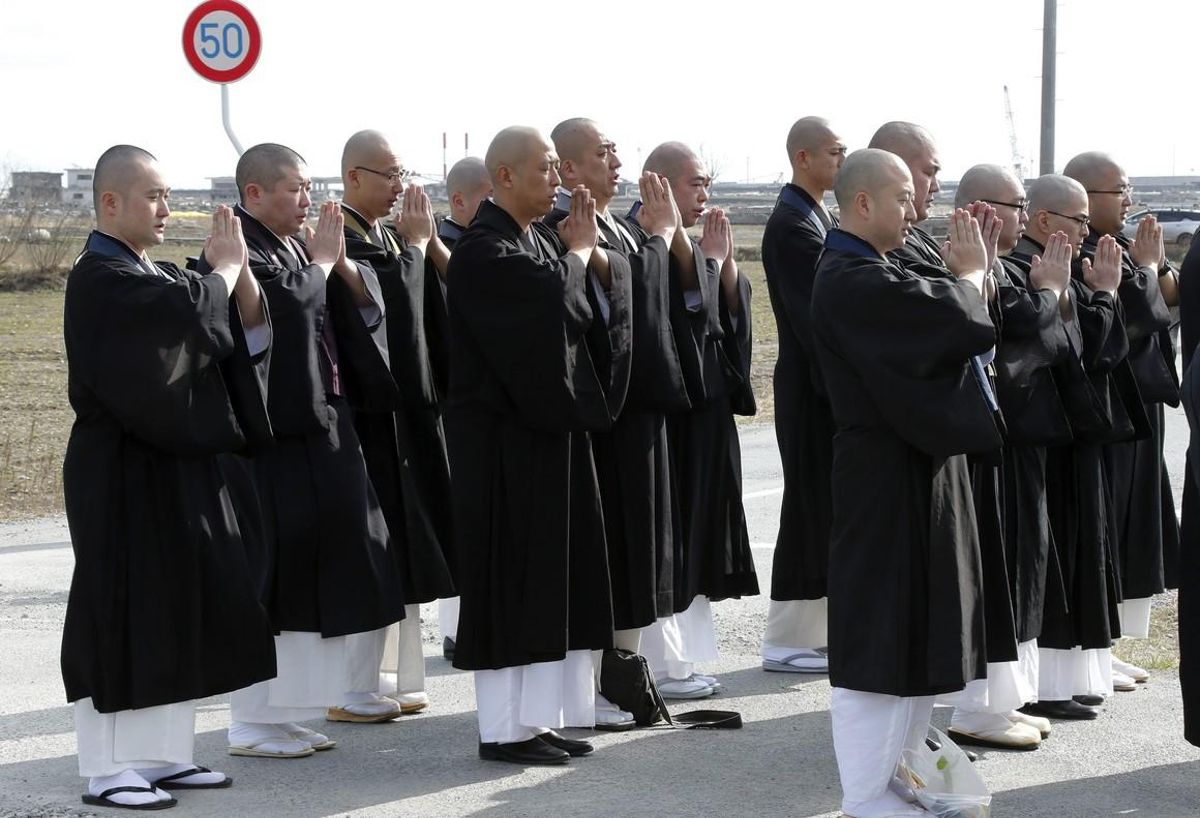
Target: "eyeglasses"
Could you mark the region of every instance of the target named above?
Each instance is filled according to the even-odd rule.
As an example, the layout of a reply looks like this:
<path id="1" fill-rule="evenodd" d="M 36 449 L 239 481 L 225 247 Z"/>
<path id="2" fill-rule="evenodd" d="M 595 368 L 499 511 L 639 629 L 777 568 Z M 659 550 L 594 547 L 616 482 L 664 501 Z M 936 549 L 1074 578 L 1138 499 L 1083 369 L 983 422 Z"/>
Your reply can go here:
<path id="1" fill-rule="evenodd" d="M 1103 194 L 1112 195 L 1131 196 L 1134 189 L 1132 185 L 1127 184 L 1116 190 L 1087 190 L 1087 194 Z"/>
<path id="2" fill-rule="evenodd" d="M 1020 211 L 1026 211 L 1028 207 L 1028 202 L 1024 200 L 1017 202 L 1007 202 L 985 199 L 980 200 L 989 204 L 1008 207 Z"/>
<path id="3" fill-rule="evenodd" d="M 1068 219 L 1075 222 L 1086 229 L 1090 224 L 1090 217 L 1074 216 L 1051 210 L 1047 210 L 1048 213 Z"/>
<path id="4" fill-rule="evenodd" d="M 384 172 L 361 166 L 354 166 L 355 170 L 363 171 L 385 178 L 391 184 L 406 181 L 412 177 L 413 172 L 403 168 L 396 171 Z"/>

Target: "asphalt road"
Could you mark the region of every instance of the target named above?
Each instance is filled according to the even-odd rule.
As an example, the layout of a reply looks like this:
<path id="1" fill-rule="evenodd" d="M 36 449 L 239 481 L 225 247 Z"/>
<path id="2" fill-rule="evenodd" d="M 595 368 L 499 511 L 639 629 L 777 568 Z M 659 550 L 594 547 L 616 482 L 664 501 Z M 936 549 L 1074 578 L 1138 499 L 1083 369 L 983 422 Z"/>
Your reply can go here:
<path id="1" fill-rule="evenodd" d="M 746 725 L 741 731 L 674 731 L 664 728 L 592 736 L 598 752 L 560 768 L 522 768 L 477 759 L 472 679 L 441 659 L 435 606 L 423 607 L 430 709 L 387 725 L 313 724 L 341 742 L 336 749 L 292 762 L 226 756 L 227 697 L 206 700 L 198 713 L 196 761 L 227 772 L 237 780 L 231 790 L 182 793 L 173 816 L 247 815 L 304 818 L 312 816 L 612 815 L 704 816 L 783 815 L 817 818 L 839 814 L 840 792 L 830 740 L 829 687 L 826 678 L 762 672 L 757 652 L 767 604 L 763 596 L 714 605 L 723 658 L 706 671 L 719 675 L 726 689 L 710 706 L 741 711 Z M 1135 816 L 1169 818 L 1200 815 L 1200 751 L 1183 742 L 1178 675 L 1160 671 L 1136 692 L 1115 695 L 1095 723 L 1056 722 L 1053 734 L 1035 753 L 985 752 L 977 766 L 994 793 L 994 816 Z M 72 560 L 63 521 L 0 525 L 0 816 L 60 816 L 82 814 L 71 713 L 64 702 L 57 657 Z M 779 462 L 770 428 L 743 429 L 746 506 L 762 589 L 768 589 L 781 490 Z M 1177 412 L 1168 421 L 1168 462 L 1173 475 L 1181 474 L 1187 427 Z M 944 726 L 949 712 L 939 708 L 934 721 Z M 700 705 L 680 703 L 671 708 L 684 711 Z"/>

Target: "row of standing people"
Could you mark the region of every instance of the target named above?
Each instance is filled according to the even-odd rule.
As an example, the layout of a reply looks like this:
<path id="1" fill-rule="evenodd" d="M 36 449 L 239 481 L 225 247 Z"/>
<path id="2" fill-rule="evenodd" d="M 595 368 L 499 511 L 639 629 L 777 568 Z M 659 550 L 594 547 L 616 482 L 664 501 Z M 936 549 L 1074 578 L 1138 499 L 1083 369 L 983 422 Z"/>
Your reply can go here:
<path id="1" fill-rule="evenodd" d="M 645 652 L 668 697 L 710 696 L 720 682 L 693 673 L 692 663 L 716 658 L 709 601 L 757 592 L 740 494 L 740 459 L 733 414 L 751 413 L 749 287 L 736 268 L 728 219 L 710 210 L 699 242 L 683 232 L 701 218 L 710 180 L 694 153 L 676 142 L 663 145 L 647 161 L 641 213 L 627 219 L 608 212 L 618 168 L 615 147 L 589 119 L 560 124 L 553 147 L 531 128 L 506 129 L 493 142 L 485 162 L 461 161 L 448 178 L 452 215 L 437 227 L 427 198 L 377 131 L 355 133 L 343 152 L 344 202 L 322 204 L 315 227 L 306 227 L 311 184 L 303 157 L 281 144 L 255 145 L 237 163 L 238 206 L 218 209 L 205 251 L 185 269 L 148 259 L 165 234 L 169 191 L 152 154 L 117 145 L 98 160 L 95 178 L 97 225 L 68 280 L 65 326 L 70 400 L 76 416 L 63 473 L 75 561 L 62 650 L 64 683 L 75 710 L 81 775 L 89 779 L 87 804 L 145 809 L 173 806 L 166 789 L 225 788 L 233 779 L 192 763 L 195 700 L 230 692 L 230 754 L 299 759 L 337 743 L 300 723 L 313 719 L 378 724 L 427 707 L 418 604 L 462 595 L 461 613 L 445 644 L 458 667 L 475 671 L 482 757 L 526 763 L 561 763 L 592 748 L 554 733 L 561 726 L 630 728 L 633 718 L 596 693 L 599 652 L 616 644 Z M 560 181 L 575 189 L 555 230 L 541 220 L 554 210 Z"/>
<path id="2" fill-rule="evenodd" d="M 766 669 L 804 671 L 827 654 L 833 697 L 834 742 L 843 784 L 843 810 L 856 818 L 925 814 L 893 777 L 904 749 L 925 741 L 934 701 L 954 706 L 949 734 L 961 744 L 1034 750 L 1051 731 L 1050 718 L 1096 719 L 1102 698 L 1145 681 L 1148 674 L 1110 654 L 1115 638 L 1147 635 L 1151 596 L 1177 584 L 1179 529 L 1163 460 L 1163 405 L 1179 404 L 1169 307 L 1178 303 L 1178 275 L 1166 259 L 1159 227 L 1147 218 L 1132 241 L 1120 235 L 1132 194 L 1124 171 L 1106 154 L 1085 153 L 1027 188 L 1006 168 L 985 164 L 967 170 L 958 187 L 947 243 L 938 243 L 918 225 L 930 215 L 940 165 L 934 139 L 912 123 L 890 122 L 843 165 L 845 147 L 825 119 L 805 118 L 794 124 L 786 142 L 793 170 L 763 236 L 763 259 L 781 338 L 775 379 L 776 425 L 786 480 L 763 657 Z M 821 204 L 830 189 L 836 192 L 842 225 Z M 888 220 L 889 195 L 908 203 Z"/>

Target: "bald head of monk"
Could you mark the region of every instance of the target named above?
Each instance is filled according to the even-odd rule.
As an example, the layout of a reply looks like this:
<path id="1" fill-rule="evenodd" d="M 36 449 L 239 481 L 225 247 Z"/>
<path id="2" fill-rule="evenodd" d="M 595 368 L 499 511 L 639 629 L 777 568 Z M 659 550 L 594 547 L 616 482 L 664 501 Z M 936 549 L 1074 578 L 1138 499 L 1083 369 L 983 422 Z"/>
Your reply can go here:
<path id="1" fill-rule="evenodd" d="M 1079 255 L 1082 241 L 1088 235 L 1089 219 L 1089 199 L 1085 188 L 1077 181 L 1064 175 L 1049 174 L 1039 177 L 1030 184 L 1027 192 L 1028 200 L 1029 222 L 1025 234 L 1044 247 L 1052 234 L 1060 231 L 1066 234 L 1072 245 L 1075 257 Z"/>
<path id="2" fill-rule="evenodd" d="M 955 195 L 955 208 L 965 208 L 978 200 L 992 205 L 1002 224 L 1002 228 L 998 243 L 999 253 L 1008 253 L 1015 247 L 1026 227 L 1028 220 L 1025 191 L 1022 183 L 1010 168 L 992 164 L 981 164 L 971 167 L 961 178 Z"/>
<path id="3" fill-rule="evenodd" d="M 797 120 L 789 129 L 786 146 L 792 171 L 792 184 L 802 188 L 818 202 L 825 191 L 833 189 L 835 177 L 846 157 L 846 146 L 832 129 L 827 120 L 819 117 L 809 116 Z"/>
<path id="4" fill-rule="evenodd" d="M 163 242 L 166 221 L 170 212 L 167 202 L 169 190 L 158 169 L 155 157 L 143 149 L 129 145 L 117 145 L 106 150 L 96 162 L 93 181 L 93 197 L 98 229 L 121 240 L 138 254 Z"/>
<path id="5" fill-rule="evenodd" d="M 667 177 L 680 212 L 682 224 L 685 228 L 693 226 L 703 214 L 713 180 L 705 164 L 690 147 L 681 142 L 674 141 L 660 144 L 650 152 L 643 166 L 643 172 L 648 171 Z"/>
<path id="6" fill-rule="evenodd" d="M 446 177 L 446 187 L 450 210 L 450 218 L 460 226 L 465 227 L 469 225 L 483 200 L 492 194 L 492 183 L 483 160 L 477 157 L 466 157 L 453 164 Z"/>
<path id="7" fill-rule="evenodd" d="M 298 232 L 305 222 L 310 204 L 311 183 L 305 160 L 295 151 L 285 146 L 273 143 L 263 143 L 248 149 L 240 158 L 237 166 L 236 177 L 243 208 L 276 235 L 280 237 L 290 236 Z"/>
<path id="8" fill-rule="evenodd" d="M 341 170 L 344 187 L 343 201 L 349 206 L 372 222 L 388 215 L 403 190 L 405 170 L 383 134 L 374 130 L 362 130 L 352 135 L 344 146 L 341 163 Z"/>
<path id="9" fill-rule="evenodd" d="M 877 149 L 864 149 L 851 153 L 846 159 L 835 182 L 835 193 L 840 209 L 841 228 L 867 241 L 881 254 L 898 248 L 903 245 L 906 234 L 916 218 L 913 202 L 913 183 L 906 164 L 895 154 Z"/>
<path id="10" fill-rule="evenodd" d="M 559 160 L 552 146 L 543 134 L 535 128 L 523 126 L 511 126 L 500 131 L 492 140 L 484 160 L 493 185 L 493 200 L 509 214 L 523 230 L 533 222 L 550 212 L 554 204 L 560 179 L 558 172 Z"/>
<path id="11" fill-rule="evenodd" d="M 937 147 L 930 133 L 922 127 L 913 123 L 901 121 L 892 121 L 881 126 L 872 137 L 868 147 L 888 151 L 900 157 L 907 164 L 914 186 L 914 203 L 918 222 L 927 218 L 936 193 L 941 189 L 936 176 L 941 168 Z"/>
<path id="12" fill-rule="evenodd" d="M 617 155 L 615 143 L 606 136 L 595 122 L 586 118 L 572 118 L 559 123 L 552 131 L 551 136 L 560 161 L 560 172 L 563 187 L 572 188 L 581 185 L 587 188 L 596 201 L 598 213 L 606 213 L 608 204 L 619 190 L 619 170 L 623 166 Z"/>
<path id="13" fill-rule="evenodd" d="M 1115 235 L 1120 233 L 1132 204 L 1132 189 L 1124 169 L 1106 153 L 1093 151 L 1080 154 L 1072 158 L 1064 169 L 1063 174 L 1081 183 L 1088 193 L 1091 226 L 1101 234 Z"/>

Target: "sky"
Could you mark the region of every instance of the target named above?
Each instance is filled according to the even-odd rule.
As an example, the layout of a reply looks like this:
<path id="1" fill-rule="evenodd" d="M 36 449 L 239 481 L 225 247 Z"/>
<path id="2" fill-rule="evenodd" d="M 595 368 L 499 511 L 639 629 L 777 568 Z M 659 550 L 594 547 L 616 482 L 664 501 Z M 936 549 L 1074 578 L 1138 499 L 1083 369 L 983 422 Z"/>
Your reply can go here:
<path id="1" fill-rule="evenodd" d="M 244 0 L 264 34 L 256 69 L 229 87 L 232 128 L 245 148 L 262 141 L 285 143 L 306 157 L 313 175 L 337 175 L 343 142 L 356 130 L 373 127 L 386 133 L 406 167 L 439 179 L 443 167 L 442 132 L 448 133 L 448 163 L 463 157 L 463 134 L 469 132 L 471 153 L 482 156 L 495 131 L 514 123 L 549 129 L 565 117 L 590 116 L 616 144 L 630 179 L 654 145 L 670 140 L 686 141 L 711 162 L 720 181 L 771 182 L 787 172 L 786 131 L 802 115 L 825 115 L 851 149 L 864 147 L 879 124 L 897 118 L 926 125 L 938 141 L 945 179 L 956 179 L 973 163 L 1013 163 L 1003 88 L 1008 85 L 1021 160 L 1035 170 L 1039 143 L 1042 0 L 983 3 L 941 0 L 846 0 L 553 3 L 513 0 L 447 2 Z M 208 187 L 207 176 L 232 175 L 237 156 L 222 127 L 219 87 L 195 75 L 183 56 L 180 33 L 196 0 L 110 0 L 106 3 L 45 1 L 6 4 L 0 29 L 0 185 L 9 171 L 88 167 L 112 143 L 133 143 L 156 153 L 168 182 L 177 188 Z M 1063 0 L 1059 3 L 1056 170 L 1080 150 L 1106 150 L 1133 175 L 1200 175 L 1200 114 L 1193 104 L 1195 32 L 1200 31 L 1200 4 L 1171 0 Z"/>

